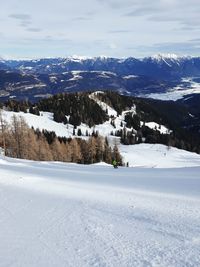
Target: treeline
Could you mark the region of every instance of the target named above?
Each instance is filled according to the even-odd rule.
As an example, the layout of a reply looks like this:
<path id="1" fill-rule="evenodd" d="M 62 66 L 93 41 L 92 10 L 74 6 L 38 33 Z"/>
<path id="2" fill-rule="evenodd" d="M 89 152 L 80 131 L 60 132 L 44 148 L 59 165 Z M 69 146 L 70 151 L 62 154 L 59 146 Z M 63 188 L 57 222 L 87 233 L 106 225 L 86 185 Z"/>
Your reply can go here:
<path id="1" fill-rule="evenodd" d="M 149 103 L 137 100 L 137 104 L 136 105 L 137 109 L 135 114 L 130 113 L 125 116 L 126 128 L 134 128 L 134 130 L 130 131 L 124 128 L 124 129 L 115 132 L 115 135 L 121 137 L 121 143 L 127 145 L 131 144 L 146 143 L 158 143 L 179 148 L 200 154 L 200 134 L 195 132 L 190 131 L 187 127 L 181 127 L 181 119 L 183 124 L 187 113 L 184 108 L 183 111 L 180 106 L 170 102 L 168 107 L 166 102 L 157 101 L 156 106 L 160 108 L 160 114 L 164 113 L 166 115 L 160 116 L 157 107 L 151 107 Z M 159 125 L 164 124 L 171 131 L 165 134 L 160 132 L 158 128 L 151 129 L 144 124 L 149 121 L 153 121 L 158 123 Z M 172 109 L 167 110 L 167 107 Z M 141 121 L 144 123 L 141 125 Z M 138 106 L 141 108 L 143 109 L 139 109 Z M 175 115 L 173 115 L 173 110 L 174 112 Z M 163 105 L 161 109 L 161 104 Z M 179 111 L 176 113 L 177 109 Z"/>
<path id="2" fill-rule="evenodd" d="M 75 93 L 73 94 L 59 94 L 52 97 L 48 99 L 41 100 L 37 105 L 38 109 L 44 111 L 52 112 L 54 115 L 54 120 L 58 122 L 62 122 L 71 124 L 78 127 L 81 123 L 85 123 L 91 127 L 98 124 L 105 122 L 108 118 L 107 114 L 104 112 L 94 100 L 90 99 L 88 94 L 82 93 Z M 69 115 L 69 119 L 65 118 Z"/>
<path id="3" fill-rule="evenodd" d="M 3 104 L 7 110 L 18 112 L 20 111 L 25 112 L 29 112 L 38 115 L 40 111 L 44 111 L 53 113 L 53 117 L 56 122 L 62 122 L 66 124 L 68 123 L 74 125 L 75 127 L 80 125 L 81 123 L 85 123 L 91 127 L 95 125 L 101 124 L 107 120 L 108 120 L 108 115 L 90 96 L 91 92 L 85 93 L 64 93 L 55 95 L 46 99 L 42 99 L 37 103 L 31 103 L 27 101 L 23 101 L 19 102 L 12 99 Z M 132 117 L 130 116 L 126 116 L 127 127 L 134 126 L 134 129 L 140 128 L 139 121 L 149 122 L 153 121 L 159 124 L 162 124 L 171 129 L 177 127 L 182 127 L 188 118 L 188 110 L 184 106 L 171 101 L 163 101 L 125 96 L 112 91 L 106 91 L 102 93 L 96 93 L 95 97 L 110 106 L 120 114 L 134 105 L 136 106 L 136 116 Z"/>
<path id="4" fill-rule="evenodd" d="M 150 121 L 157 122 L 155 123 L 166 125 L 167 127 L 171 129 L 177 127 L 182 127 L 185 125 L 185 121 L 188 117 L 188 109 L 182 105 L 176 102 L 172 101 L 165 101 L 152 99 L 134 98 L 134 102 L 136 106 L 136 112 L 137 114 L 140 118 L 140 120 L 148 122 Z"/>
<path id="5" fill-rule="evenodd" d="M 19 102 L 14 100 L 10 100 L 5 103 L 6 108 L 13 111 L 17 112 L 21 111 L 23 112 L 27 112 L 27 109 L 31 114 L 39 115 L 39 111 L 44 111 L 53 113 L 53 117 L 56 122 L 62 122 L 66 125 L 68 123 L 78 127 L 81 123 L 85 123 L 91 127 L 95 125 L 100 124 L 104 122 L 108 119 L 106 112 L 102 110 L 96 102 L 90 98 L 88 94 L 84 93 L 72 93 L 67 94 L 61 93 L 63 94 L 58 94 L 47 99 L 40 100 L 38 103 L 32 104 L 27 101 L 23 101 Z"/>
<path id="6" fill-rule="evenodd" d="M 23 118 L 19 117 L 13 116 L 10 125 L 4 123 L 1 116 L 0 125 L 0 146 L 4 148 L 6 155 L 10 157 L 42 161 L 54 161 L 71 162 L 83 164 L 90 164 L 100 162 L 102 161 L 111 164 L 113 159 L 116 159 L 122 166 L 122 158 L 120 154 L 116 145 L 112 149 L 109 145 L 108 142 L 105 138 L 98 136 L 92 136 L 85 140 L 74 138 L 57 137 L 55 132 L 42 131 L 30 129 Z"/>
<path id="7" fill-rule="evenodd" d="M 160 132 L 159 129 L 159 125 L 158 128 L 150 129 L 149 127 L 145 126 L 145 122 L 137 131 L 133 130 L 128 130 L 124 126 L 124 128 L 111 133 L 113 135 L 120 137 L 120 142 L 125 145 L 130 145 L 144 143 L 149 143 L 156 144 L 156 143 L 165 145 L 169 147 L 177 147 L 177 148 L 186 150 L 200 154 L 200 139 L 198 135 L 193 134 L 191 135 L 187 130 L 181 129 L 183 130 L 177 129 L 176 131 L 172 131 L 166 134 Z"/>

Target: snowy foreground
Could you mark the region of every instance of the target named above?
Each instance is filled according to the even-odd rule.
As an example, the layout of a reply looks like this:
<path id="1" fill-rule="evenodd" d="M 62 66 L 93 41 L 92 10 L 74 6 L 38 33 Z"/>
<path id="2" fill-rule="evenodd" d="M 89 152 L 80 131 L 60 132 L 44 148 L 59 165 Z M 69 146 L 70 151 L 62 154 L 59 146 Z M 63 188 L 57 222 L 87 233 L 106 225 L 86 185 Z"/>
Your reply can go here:
<path id="1" fill-rule="evenodd" d="M 43 267 L 82 266 L 159 267 L 200 267 L 200 167 L 168 169 L 142 168 L 124 168 L 114 169 L 110 166 L 106 165 L 80 166 L 75 164 L 49 163 L 43 163 L 11 159 L 4 159 L 0 157 L 0 266 L 28 267 L 32 266 Z"/>

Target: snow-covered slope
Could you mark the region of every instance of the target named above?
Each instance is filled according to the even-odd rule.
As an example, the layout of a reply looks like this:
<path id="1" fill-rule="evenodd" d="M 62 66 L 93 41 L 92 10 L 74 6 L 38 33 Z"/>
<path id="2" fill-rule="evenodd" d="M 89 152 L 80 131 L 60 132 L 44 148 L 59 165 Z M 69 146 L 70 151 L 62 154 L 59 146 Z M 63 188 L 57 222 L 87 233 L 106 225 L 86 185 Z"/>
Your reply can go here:
<path id="1" fill-rule="evenodd" d="M 66 126 L 62 123 L 58 123 L 53 120 L 53 114 L 48 112 L 40 112 L 40 116 L 28 113 L 20 112 L 3 111 L 3 116 L 4 118 L 7 122 L 11 122 L 13 115 L 17 116 L 18 117 L 23 117 L 30 127 L 32 127 L 35 129 L 46 130 L 51 131 L 55 131 L 56 135 L 58 136 L 73 137 L 73 125 L 67 124 Z M 124 118 L 126 113 L 129 112 L 135 113 L 135 107 L 134 107 L 129 111 L 124 111 L 121 115 L 117 116 L 117 112 L 115 110 L 104 103 L 100 101 L 97 101 L 97 102 L 103 110 L 107 109 L 109 117 L 110 116 L 114 116 L 114 120 L 112 119 L 115 124 L 115 127 L 111 125 L 111 117 L 109 120 L 102 124 L 100 124 L 90 128 L 88 125 L 82 123 L 81 125 L 76 128 L 81 129 L 82 134 L 85 135 L 86 131 L 86 129 L 90 135 L 94 131 L 98 131 L 99 135 L 104 136 L 108 136 L 113 131 L 120 130 L 118 129 L 123 129 L 123 126 L 121 126 L 121 122 L 125 123 Z"/>
<path id="2" fill-rule="evenodd" d="M 106 111 L 109 117 L 107 121 L 103 123 L 90 128 L 89 126 L 83 123 L 76 128 L 81 129 L 81 131 L 83 136 L 86 135 L 86 130 L 90 135 L 94 131 L 98 131 L 99 135 L 104 136 L 109 136 L 112 131 L 114 135 L 116 131 L 122 130 L 126 124 L 125 120 L 125 116 L 129 113 L 135 116 L 136 112 L 136 106 L 134 105 L 128 110 L 122 112 L 122 114 L 117 114 L 117 111 L 115 110 L 107 104 L 101 101 L 96 97 L 97 93 L 105 93 L 103 92 L 99 91 L 91 94 L 90 97 L 92 99 L 99 105 L 102 110 Z M 58 123 L 53 120 L 53 113 L 47 112 L 40 112 L 40 116 L 28 113 L 20 112 L 3 111 L 3 117 L 7 122 L 11 122 L 13 115 L 19 117 L 23 117 L 30 127 L 32 127 L 35 129 L 53 131 L 55 132 L 57 136 L 73 137 L 73 125 L 67 124 L 66 126 L 62 123 Z M 154 122 L 149 122 L 144 124 L 151 129 L 160 131 L 162 133 L 170 133 L 170 130 L 163 125 L 160 125 Z M 132 128 L 125 128 L 128 131 L 135 130 Z M 141 120 L 141 126 L 143 123 Z M 69 120 L 69 116 L 68 117 Z"/>
<path id="3" fill-rule="evenodd" d="M 73 127 L 74 126 L 70 125 L 67 126 L 62 123 L 58 123 L 53 120 L 53 114 L 48 112 L 41 112 L 39 116 L 33 114 L 21 112 L 14 112 L 4 111 L 3 113 L 3 117 L 8 123 L 11 122 L 13 115 L 17 116 L 18 117 L 23 117 L 29 126 L 29 127 L 33 127 L 34 129 L 38 129 L 37 128 L 42 131 L 42 130 L 55 131 L 56 135 L 61 137 L 64 136 L 68 137 L 72 136 L 73 131 Z"/>
<path id="4" fill-rule="evenodd" d="M 200 168 L 167 169 L 127 168 L 114 169 L 109 166 L 80 166 L 73 164 L 28 162 L 28 161 L 0 158 L 0 266 L 31 267 L 50 267 L 54 266 L 64 267 L 68 266 L 79 267 L 93 266 L 126 267 L 168 266 L 173 267 L 198 267 L 200 262 L 200 234 L 199 229 L 200 207 Z"/>
<path id="5" fill-rule="evenodd" d="M 141 127 L 143 124 L 151 129 L 156 130 L 163 134 L 169 134 L 170 132 L 170 130 L 163 125 L 159 125 L 158 123 L 152 122 L 147 122 L 144 124 L 145 123 L 141 121 Z"/>
<path id="6" fill-rule="evenodd" d="M 81 129 L 83 136 L 78 138 L 89 138 L 85 135 L 86 131 L 92 135 L 92 131 L 97 131 L 102 136 L 107 136 L 110 143 L 113 146 L 116 142 L 119 146 L 119 150 L 123 157 L 124 163 L 129 163 L 129 166 L 144 166 L 160 168 L 167 167 L 165 168 L 178 167 L 200 166 L 200 155 L 179 149 L 158 144 L 147 144 L 131 145 L 127 146 L 119 144 L 119 138 L 110 135 L 111 132 L 123 128 L 121 125 L 122 121 L 124 125 L 124 117 L 126 113 L 131 111 L 133 114 L 136 112 L 134 107 L 129 111 L 125 111 L 120 115 L 115 118 L 115 129 L 111 124 L 109 120 L 104 123 L 91 128 L 86 124 L 82 124 L 77 128 Z M 53 114 L 46 112 L 41 112 L 39 116 L 28 113 L 18 112 L 20 113 L 4 111 L 3 114 L 4 119 L 9 122 L 11 121 L 13 115 L 18 116 L 22 116 L 26 121 L 30 127 L 34 127 L 35 129 L 46 130 L 55 132 L 57 136 L 73 137 L 73 125 L 60 123 L 53 121 Z M 149 123 L 146 123 L 146 126 L 153 128 L 157 127 L 161 132 L 166 133 L 170 130 L 161 125 L 161 126 L 153 122 Z M 99 105 L 108 110 L 109 115 L 117 116 L 117 112 L 110 107 L 105 105 L 103 102 L 99 102 Z"/>
<path id="7" fill-rule="evenodd" d="M 119 148 L 120 152 L 123 157 L 124 161 L 129 163 L 129 166 L 135 167 L 138 166 L 142 167 L 163 168 L 176 168 L 185 167 L 200 166 L 200 155 L 198 154 L 179 149 L 173 147 L 169 147 L 159 144 L 138 144 L 136 145 L 129 145 L 131 146 L 120 145 Z"/>

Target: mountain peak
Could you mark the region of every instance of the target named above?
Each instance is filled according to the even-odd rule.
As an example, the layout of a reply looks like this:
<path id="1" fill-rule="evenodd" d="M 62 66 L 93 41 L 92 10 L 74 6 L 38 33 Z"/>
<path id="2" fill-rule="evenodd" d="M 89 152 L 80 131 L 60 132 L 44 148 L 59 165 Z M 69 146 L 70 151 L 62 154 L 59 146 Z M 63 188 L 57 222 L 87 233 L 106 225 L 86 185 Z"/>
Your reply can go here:
<path id="1" fill-rule="evenodd" d="M 182 58 L 176 54 L 172 54 L 168 53 L 166 54 L 158 53 L 160 54 L 153 55 L 151 58 L 158 60 L 167 59 L 173 59 L 178 60 L 176 59 Z"/>

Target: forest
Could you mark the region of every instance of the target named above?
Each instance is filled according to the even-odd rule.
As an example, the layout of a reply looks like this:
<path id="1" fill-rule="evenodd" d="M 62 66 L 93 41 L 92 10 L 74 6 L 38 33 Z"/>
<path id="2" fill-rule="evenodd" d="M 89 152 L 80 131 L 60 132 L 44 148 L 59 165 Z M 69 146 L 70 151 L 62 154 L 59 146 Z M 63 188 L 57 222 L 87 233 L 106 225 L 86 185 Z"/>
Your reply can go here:
<path id="1" fill-rule="evenodd" d="M 124 96 L 112 91 L 108 91 L 103 93 L 96 93 L 95 97 L 99 100 L 105 103 L 115 110 L 116 110 L 119 116 L 123 111 L 128 110 L 134 105 L 136 106 L 136 113 L 128 112 L 126 115 L 120 129 L 115 129 L 115 117 L 109 117 L 107 110 L 103 110 L 90 96 L 92 92 L 66 93 L 58 94 L 48 98 L 40 100 L 38 103 L 31 103 L 27 101 L 18 102 L 14 100 L 10 100 L 2 104 L 3 109 L 19 112 L 20 111 L 32 113 L 36 115 L 40 115 L 40 111 L 45 111 L 53 113 L 53 119 L 57 122 L 66 124 L 70 124 L 74 126 L 74 136 L 82 136 L 81 130 L 76 128 L 82 123 L 84 123 L 91 127 L 101 124 L 109 120 L 114 129 L 109 134 L 119 137 L 122 144 L 129 145 L 141 143 L 158 143 L 179 148 L 198 153 L 200 153 L 200 135 L 199 131 L 194 131 L 192 125 L 194 125 L 194 121 L 189 115 L 189 111 L 185 105 L 171 101 L 164 101 Z M 145 125 L 148 122 L 154 122 L 159 125 L 163 125 L 170 130 L 169 133 L 162 134 L 158 128 L 151 129 Z M 93 138 L 95 134 L 98 137 L 98 133 L 93 133 Z M 79 138 L 77 142 L 82 143 Z"/>
<path id="2" fill-rule="evenodd" d="M 78 138 L 73 138 L 57 137 L 55 133 L 44 130 L 42 132 L 37 129 L 36 130 L 29 128 L 23 117 L 18 117 L 14 115 L 10 124 L 6 123 L 3 119 L 0 113 L 0 147 L 4 148 L 4 152 L 6 156 L 24 159 L 42 161 L 57 161 L 78 163 L 85 164 L 90 164 L 100 162 L 104 162 L 111 164 L 113 159 L 116 159 L 119 165 L 123 164 L 121 155 L 116 144 L 111 148 L 108 143 L 107 139 L 96 135 L 91 136 L 86 140 Z"/>

